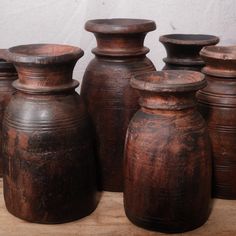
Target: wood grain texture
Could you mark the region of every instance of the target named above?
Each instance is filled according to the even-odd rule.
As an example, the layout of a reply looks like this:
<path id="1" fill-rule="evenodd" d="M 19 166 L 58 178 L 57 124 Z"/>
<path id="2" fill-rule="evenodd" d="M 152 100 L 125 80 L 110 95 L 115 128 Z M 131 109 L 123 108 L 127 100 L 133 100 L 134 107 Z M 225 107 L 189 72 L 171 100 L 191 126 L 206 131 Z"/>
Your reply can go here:
<path id="1" fill-rule="evenodd" d="M 0 179 L 0 236 L 87 236 L 91 235 L 114 236 L 139 236 L 166 235 L 161 233 L 157 233 L 139 228 L 134 225 L 132 225 L 126 217 L 123 208 L 123 200 L 122 193 L 103 192 L 102 197 L 97 209 L 89 216 L 77 221 L 69 223 L 57 225 L 46 225 L 29 223 L 13 216 L 9 213 L 7 211 L 4 204 L 2 188 L 2 179 Z M 196 230 L 182 234 L 171 234 L 174 236 L 176 235 L 197 236 L 201 235 L 206 236 L 232 236 L 236 235 L 236 202 L 217 199 L 214 201 L 212 214 L 206 224 Z"/>

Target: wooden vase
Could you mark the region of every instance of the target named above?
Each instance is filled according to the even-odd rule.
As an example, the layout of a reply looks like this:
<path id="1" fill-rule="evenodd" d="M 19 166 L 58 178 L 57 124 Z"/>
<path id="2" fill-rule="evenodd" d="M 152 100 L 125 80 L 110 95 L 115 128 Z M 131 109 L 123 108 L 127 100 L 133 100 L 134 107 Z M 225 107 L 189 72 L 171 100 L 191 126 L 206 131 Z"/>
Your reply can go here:
<path id="1" fill-rule="evenodd" d="M 204 120 L 196 108 L 196 103 L 195 92 L 206 85 L 203 75 L 199 72 L 189 71 L 174 70 L 172 71 L 167 71 L 148 73 L 131 78 L 131 86 L 139 91 L 141 96 L 140 101 L 141 109 L 135 114 L 130 123 L 127 131 L 125 151 L 125 164 L 124 204 L 127 217 L 135 224 L 144 228 L 169 233 L 180 232 L 184 232 L 198 227 L 205 223 L 208 218 L 211 207 L 211 159 L 210 144 L 206 125 Z"/>
<path id="2" fill-rule="evenodd" d="M 97 47 L 91 51 L 95 54 L 95 57 L 89 64 L 84 75 L 81 90 L 81 95 L 85 101 L 96 133 L 96 145 L 98 165 L 99 185 L 101 190 L 112 191 L 123 191 L 123 154 L 126 130 L 131 117 L 139 109 L 138 100 L 138 95 L 136 91 L 130 87 L 129 83 L 131 75 L 149 71 L 154 71 L 155 67 L 152 63 L 146 56 L 150 49 L 143 46 L 144 39 L 147 33 L 155 29 L 156 27 L 154 22 L 149 20 L 131 19 L 101 19 L 99 20 L 91 20 L 86 23 L 85 28 L 86 30 L 94 33 L 97 41 Z"/>
<path id="3" fill-rule="evenodd" d="M 204 89 L 200 90 L 198 94 L 199 108 L 200 111 L 207 122 L 212 145 L 213 157 L 213 196 L 218 198 L 229 199 L 236 199 L 236 155 L 235 157 L 236 149 L 236 115 L 236 47 L 209 46 L 204 48 L 200 53 L 206 64 L 202 71 L 205 73 L 208 84 Z"/>
<path id="4" fill-rule="evenodd" d="M 5 113 L 3 123 L 3 143 L 4 171 L 3 178 L 5 203 L 9 212 L 18 217 L 31 222 L 46 223 L 62 223 L 83 217 L 91 213 L 95 208 L 97 204 L 95 169 L 92 132 L 85 107 L 80 96 L 73 90 L 78 86 L 78 82 L 72 79 L 72 72 L 75 64 L 79 58 L 83 56 L 83 51 L 76 47 L 64 45 L 46 44 L 16 46 L 5 51 L 2 56 L 13 63 L 17 70 L 19 77 L 13 84 L 17 91 L 13 96 Z"/>

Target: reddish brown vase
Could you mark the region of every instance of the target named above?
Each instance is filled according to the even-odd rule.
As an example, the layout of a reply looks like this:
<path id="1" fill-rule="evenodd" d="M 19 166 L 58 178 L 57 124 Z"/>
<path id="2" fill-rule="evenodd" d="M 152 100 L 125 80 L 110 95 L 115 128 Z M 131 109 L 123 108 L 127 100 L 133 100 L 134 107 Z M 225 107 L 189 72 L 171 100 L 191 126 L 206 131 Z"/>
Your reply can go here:
<path id="1" fill-rule="evenodd" d="M 0 59 L 0 124 L 2 127 L 2 122 L 4 111 L 11 97 L 15 90 L 12 85 L 12 82 L 17 79 L 17 73 L 13 65 L 10 63 Z M 0 136 L 0 177 L 2 177 L 2 133 Z"/>
<path id="2" fill-rule="evenodd" d="M 200 58 L 200 51 L 204 46 L 213 45 L 217 44 L 219 42 L 219 38 L 215 36 L 210 35 L 190 34 L 170 34 L 168 35 L 164 35 L 159 38 L 159 41 L 163 44 L 165 48 L 167 53 L 167 57 L 163 59 L 166 64 L 162 70 L 189 70 L 200 71 L 204 65 L 204 61 Z"/>
<path id="3" fill-rule="evenodd" d="M 95 58 L 91 61 L 86 70 L 83 80 L 81 94 L 85 101 L 91 117 L 96 134 L 97 152 L 99 168 L 99 180 L 101 189 L 109 191 L 123 191 L 123 153 L 126 130 L 131 117 L 139 109 L 137 92 L 130 87 L 129 83 L 131 75 L 148 71 L 154 71 L 155 67 L 152 63 L 146 56 L 150 49 L 143 46 L 144 39 L 147 33 L 156 28 L 154 21 L 134 19 L 103 19 L 87 21 L 85 29 L 94 33 L 97 41 L 97 47 L 91 51 L 95 54 Z"/>
<path id="4" fill-rule="evenodd" d="M 96 194 L 94 157 L 91 128 L 84 105 L 80 97 L 74 90 L 78 86 L 78 82 L 72 79 L 72 73 L 75 63 L 83 54 L 82 50 L 75 47 L 63 45 L 37 44 L 39 45 L 26 45 L 14 47 L 5 52 L 3 56 L 14 64 L 20 77 L 13 84 L 17 91 L 12 98 L 5 112 L 3 124 L 3 142 L 4 172 L 3 176 L 5 204 L 9 212 L 18 217 L 32 222 L 47 223 L 62 223 L 86 216 L 94 210 L 97 204 Z"/>
<path id="5" fill-rule="evenodd" d="M 192 71 L 172 71 L 147 73 L 131 79 L 131 86 L 139 90 L 141 96 L 140 101 L 141 109 L 135 114 L 130 123 L 127 132 L 125 151 L 125 165 L 124 205 L 127 217 L 136 225 L 149 229 L 164 232 L 182 232 L 191 230 L 203 224 L 208 218 L 210 212 L 211 194 L 211 158 L 209 138 L 206 125 L 204 120 L 196 108 L 195 92 L 206 85 L 206 81 L 201 73 Z"/>
<path id="6" fill-rule="evenodd" d="M 212 143 L 213 157 L 213 193 L 214 197 L 229 199 L 236 199 L 236 118 L 236 47 L 229 47 L 211 46 L 203 49 L 200 54 L 207 65 L 203 69 L 203 73 L 205 73 L 208 85 L 198 93 L 199 107 L 200 110 L 207 122 Z"/>

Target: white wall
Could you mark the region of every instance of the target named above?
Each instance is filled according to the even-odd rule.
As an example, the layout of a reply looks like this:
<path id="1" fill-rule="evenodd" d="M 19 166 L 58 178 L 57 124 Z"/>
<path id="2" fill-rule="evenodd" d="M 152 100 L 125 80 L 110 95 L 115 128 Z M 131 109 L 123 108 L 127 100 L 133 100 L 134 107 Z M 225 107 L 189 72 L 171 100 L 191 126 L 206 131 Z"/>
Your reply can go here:
<path id="1" fill-rule="evenodd" d="M 7 48 L 16 45 L 34 43 L 58 43 L 69 44 L 81 47 L 85 51 L 85 55 L 77 64 L 74 73 L 74 78 L 81 80 L 84 71 L 88 63 L 93 56 L 90 51 L 95 45 L 95 39 L 92 33 L 86 32 L 83 28 L 85 23 L 88 19 L 99 18 L 125 17 L 142 18 L 155 20 L 157 25 L 157 30 L 148 34 L 144 44 L 152 50 L 148 55 L 159 70 L 163 66 L 162 59 L 165 55 L 165 50 L 158 40 L 159 36 L 163 34 L 174 33 L 201 33 L 218 35 L 221 39 L 221 45 L 236 44 L 236 0 L 0 0 L 0 48 Z"/>

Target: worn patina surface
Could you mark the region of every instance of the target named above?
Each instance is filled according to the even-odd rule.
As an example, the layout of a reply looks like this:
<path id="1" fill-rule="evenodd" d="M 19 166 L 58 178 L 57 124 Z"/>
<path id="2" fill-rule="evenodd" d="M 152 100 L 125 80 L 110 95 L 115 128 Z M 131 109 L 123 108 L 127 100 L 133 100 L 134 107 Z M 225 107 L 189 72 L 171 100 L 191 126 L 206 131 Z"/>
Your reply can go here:
<path id="1" fill-rule="evenodd" d="M 47 223 L 61 223 L 77 219 L 87 215 L 93 211 L 97 204 L 95 169 L 95 161 L 93 147 L 93 139 L 87 113 L 81 98 L 74 90 L 78 85 L 77 81 L 72 80 L 72 73 L 74 65 L 83 54 L 82 50 L 75 47 L 63 45 L 46 45 L 30 45 L 14 47 L 5 52 L 5 56 L 16 65 L 19 79 L 13 83 L 17 91 L 11 100 L 5 114 L 3 124 L 4 162 L 4 195 L 6 206 L 9 212 L 18 217 L 32 222 Z"/>
<path id="2" fill-rule="evenodd" d="M 206 85 L 203 75 L 199 72 L 181 71 L 173 71 L 158 72 L 149 73 L 131 78 L 131 86 L 139 90 L 141 97 L 140 102 L 141 108 L 133 117 L 128 128 L 125 149 L 125 171 L 124 204 L 127 217 L 135 224 L 148 229 L 164 232 L 182 232 L 191 230 L 202 225 L 208 218 L 210 212 L 211 196 L 211 159 L 210 144 L 206 125 L 204 120 L 196 108 L 195 92 Z"/>
<path id="3" fill-rule="evenodd" d="M 98 163 L 99 185 L 102 190 L 111 191 L 123 191 L 123 156 L 125 137 L 128 124 L 132 116 L 139 109 L 138 100 L 138 93 L 130 87 L 129 82 L 132 75 L 148 71 L 154 71 L 155 68 L 151 61 L 145 56 L 150 50 L 143 46 L 145 35 L 156 28 L 154 21 L 134 19 L 89 20 L 85 25 L 85 29 L 94 33 L 97 41 L 97 47 L 92 51 L 95 55 L 95 57 L 88 66 L 85 73 L 82 84 L 81 95 L 85 101 L 96 133 L 96 146 Z"/>
<path id="4" fill-rule="evenodd" d="M 226 199 L 236 199 L 236 47 L 231 47 L 211 46 L 205 48 L 201 51 L 201 55 L 206 64 L 206 65 L 203 69 L 203 73 L 205 73 L 208 86 L 198 92 L 199 108 L 203 116 L 207 122 L 212 144 L 213 158 L 213 193 L 214 197 Z"/>

